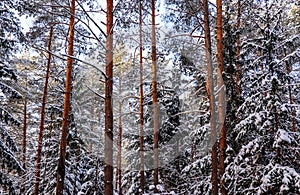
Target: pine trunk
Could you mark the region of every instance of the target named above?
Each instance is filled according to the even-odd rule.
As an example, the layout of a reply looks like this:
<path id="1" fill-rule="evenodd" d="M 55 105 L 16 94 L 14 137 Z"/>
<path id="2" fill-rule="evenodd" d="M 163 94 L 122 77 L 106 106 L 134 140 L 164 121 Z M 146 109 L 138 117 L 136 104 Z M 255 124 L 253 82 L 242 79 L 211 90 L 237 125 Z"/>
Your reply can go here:
<path id="1" fill-rule="evenodd" d="M 218 81 L 217 81 L 219 93 L 218 94 L 218 120 L 220 132 L 219 148 L 220 152 L 219 161 L 219 166 L 220 186 L 220 190 L 222 195 L 226 195 L 227 194 L 225 186 L 225 182 L 223 178 L 224 172 L 225 174 L 226 144 L 226 130 L 225 119 L 226 115 L 225 106 L 225 94 L 226 96 L 225 85 L 222 77 L 224 70 L 224 58 L 223 53 L 224 55 L 223 36 L 223 29 L 222 24 L 223 26 L 222 13 L 222 0 L 218 0 L 216 1 L 217 11 L 217 59 L 218 69 L 217 73 L 218 77 Z"/>
<path id="2" fill-rule="evenodd" d="M 107 79 L 106 77 L 105 92 L 105 135 L 104 158 L 105 162 L 104 169 L 104 191 L 105 195 L 113 195 L 113 112 L 112 107 L 113 77 L 113 0 L 107 0 L 107 28 L 106 51 L 106 73 Z"/>
<path id="3" fill-rule="evenodd" d="M 70 14 L 71 12 L 70 19 L 69 28 L 68 49 L 68 55 L 66 71 L 66 79 L 64 101 L 63 117 L 62 126 L 62 131 L 60 145 L 60 152 L 58 162 L 56 183 L 56 194 L 58 195 L 62 195 L 63 193 L 64 186 L 65 172 L 66 150 L 67 141 L 68 129 L 68 124 L 70 109 L 71 104 L 70 104 L 72 89 L 72 71 L 73 61 L 72 57 L 74 53 L 74 36 L 75 14 L 75 0 L 71 0 Z"/>
<path id="4" fill-rule="evenodd" d="M 142 30 L 142 0 L 139 0 L 139 42 L 140 40 L 139 46 L 140 54 L 139 54 L 140 74 L 140 103 L 139 107 L 140 111 L 140 184 L 141 194 L 144 194 L 145 179 L 144 172 L 144 128 L 143 130 L 144 122 L 143 102 L 143 57 L 143 49 Z"/>
<path id="5" fill-rule="evenodd" d="M 152 19 L 152 34 L 151 32 L 152 40 L 152 82 L 153 102 L 153 111 L 154 135 L 154 144 L 153 148 L 154 152 L 154 160 L 153 164 L 154 168 L 154 176 L 153 174 L 154 180 L 154 192 L 159 192 L 157 191 L 158 179 L 158 133 L 159 129 L 158 114 L 158 107 L 157 88 L 157 76 L 156 49 L 156 39 L 155 20 L 155 0 L 152 0 L 151 3 L 152 15 L 151 13 Z"/>
<path id="6" fill-rule="evenodd" d="M 47 62 L 46 75 L 43 93 L 42 103 L 41 112 L 41 116 L 39 129 L 38 142 L 38 146 L 36 160 L 36 166 L 35 179 L 34 194 L 37 195 L 38 195 L 39 191 L 40 171 L 41 153 L 42 149 L 43 135 L 44 128 L 45 114 L 46 101 L 47 97 L 48 87 L 48 82 L 50 74 L 50 67 L 52 55 L 51 52 L 51 48 L 53 33 L 53 26 L 51 23 L 50 30 L 48 41 L 48 58 Z"/>
<path id="7" fill-rule="evenodd" d="M 212 193 L 213 195 L 217 195 L 218 193 L 218 175 L 217 148 L 217 142 L 216 121 L 216 110 L 214 92 L 213 71 L 212 59 L 211 52 L 211 43 L 210 28 L 209 15 L 208 2 L 207 0 L 203 0 L 204 18 L 204 25 L 205 41 L 206 55 L 207 71 L 207 75 L 206 86 L 207 94 L 210 104 L 210 116 L 211 138 L 211 143 L 212 149 L 211 153 L 212 163 Z"/>

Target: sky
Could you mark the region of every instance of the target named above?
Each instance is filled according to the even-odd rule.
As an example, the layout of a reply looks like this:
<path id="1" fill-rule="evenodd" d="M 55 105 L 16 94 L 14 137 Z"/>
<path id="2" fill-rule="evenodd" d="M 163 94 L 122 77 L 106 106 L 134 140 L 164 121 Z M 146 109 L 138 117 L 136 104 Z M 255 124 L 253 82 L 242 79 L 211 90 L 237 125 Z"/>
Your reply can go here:
<path id="1" fill-rule="evenodd" d="M 33 22 L 33 18 L 29 17 L 23 16 L 20 18 L 22 29 L 23 27 L 23 32 L 25 33 L 29 31 L 30 27 L 31 27 Z M 98 18 L 95 18 L 96 22 L 98 20 L 100 20 L 105 23 L 106 19 L 104 14 L 101 15 L 99 15 Z M 106 7 L 106 1 L 100 1 L 100 5 L 104 8 Z M 208 0 L 211 2 L 215 4 L 216 4 L 216 0 Z M 104 26 L 103 24 L 102 26 L 104 31 L 105 31 Z M 159 17 L 158 19 L 158 23 L 160 23 Z M 114 2 L 116 3 L 119 2 L 115 0 Z M 164 0 L 157 0 L 160 1 L 164 2 Z M 162 11 L 164 11 L 164 9 L 159 9 Z M 163 4 L 164 3 L 160 4 L 163 5 Z"/>

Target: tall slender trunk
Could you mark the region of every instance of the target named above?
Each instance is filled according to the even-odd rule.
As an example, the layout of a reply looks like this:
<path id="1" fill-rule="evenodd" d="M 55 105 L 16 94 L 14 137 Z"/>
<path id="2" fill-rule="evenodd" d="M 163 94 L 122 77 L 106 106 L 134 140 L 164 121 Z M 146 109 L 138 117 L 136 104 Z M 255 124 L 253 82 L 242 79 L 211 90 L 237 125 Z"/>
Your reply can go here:
<path id="1" fill-rule="evenodd" d="M 216 121 L 216 110 L 214 92 L 213 71 L 212 59 L 211 52 L 211 45 L 210 26 L 209 17 L 208 0 L 203 0 L 204 18 L 204 25 L 205 41 L 207 70 L 207 74 L 206 85 L 207 95 L 210 102 L 210 116 L 211 138 L 211 143 L 212 149 L 211 153 L 212 163 L 212 193 L 213 195 L 217 195 L 218 193 L 218 174 L 217 170 L 218 166 L 217 157 L 217 142 Z"/>
<path id="2" fill-rule="evenodd" d="M 41 116 L 39 129 L 38 142 L 38 146 L 36 160 L 36 166 L 35 179 L 34 194 L 37 195 L 38 195 L 39 191 L 40 172 L 41 152 L 42 150 L 43 134 L 44 129 L 45 113 L 46 102 L 48 89 L 48 84 L 50 73 L 50 67 L 52 55 L 51 52 L 51 48 L 53 33 L 53 24 L 51 24 L 50 29 L 48 41 L 48 58 L 47 62 L 46 75 L 44 87 L 42 102 L 41 112 Z"/>
<path id="3" fill-rule="evenodd" d="M 143 43 L 142 36 L 143 38 L 142 29 L 142 0 L 139 0 L 139 42 L 140 40 L 139 46 L 139 50 L 140 54 L 139 54 L 140 74 L 140 87 L 139 89 L 140 93 L 140 97 L 139 101 L 140 101 L 139 107 L 140 111 L 140 184 L 141 194 L 144 194 L 145 179 L 144 170 L 144 130 L 143 128 L 144 124 L 144 120 L 143 101 L 144 101 L 143 96 Z"/>
<path id="4" fill-rule="evenodd" d="M 241 75 L 241 66 L 240 61 L 241 41 L 240 36 L 241 32 L 238 32 L 237 42 L 236 59 L 236 91 L 239 97 L 240 95 L 241 97 L 241 89 L 240 85 Z M 237 23 L 237 30 L 240 31 L 241 27 L 241 4 L 240 0 L 238 0 L 238 4 Z"/>
<path id="5" fill-rule="evenodd" d="M 22 152 L 22 161 L 23 165 L 22 166 L 25 171 L 26 167 L 26 139 L 27 123 L 27 98 L 25 93 L 24 102 L 23 119 L 23 135 Z M 21 194 L 24 194 L 25 190 L 26 175 L 26 171 L 23 176 L 24 177 L 22 183 L 21 190 Z M 27 81 L 26 82 L 27 84 Z"/>
<path id="6" fill-rule="evenodd" d="M 75 0 L 71 0 L 70 14 L 71 12 L 70 19 L 69 28 L 68 49 L 68 55 L 66 71 L 66 79 L 64 101 L 63 119 L 62 124 L 62 129 L 60 145 L 60 152 L 58 162 L 56 182 L 56 194 L 58 195 L 62 195 L 63 193 L 64 186 L 65 172 L 66 150 L 67 141 L 68 129 L 68 123 L 71 104 L 70 99 L 71 101 L 72 85 L 72 71 L 73 61 L 72 57 L 74 53 L 74 36 L 75 14 Z"/>
<path id="7" fill-rule="evenodd" d="M 122 101 L 124 100 L 119 100 L 119 110 L 118 127 L 118 146 L 117 163 L 117 175 L 116 179 L 117 187 L 119 191 L 119 195 L 122 195 L 122 168 L 121 170 L 122 162 Z M 122 78 L 120 75 L 119 80 L 119 94 L 123 93 L 122 92 Z"/>
<path id="8" fill-rule="evenodd" d="M 223 33 L 223 29 L 222 24 L 223 26 L 222 13 L 222 0 L 218 0 L 216 1 L 217 11 L 217 56 L 218 72 L 217 70 L 218 79 L 217 83 L 219 91 L 218 96 L 218 120 L 220 132 L 219 149 L 220 151 L 219 162 L 220 189 L 222 195 L 226 195 L 227 194 L 225 186 L 225 182 L 223 178 L 224 173 L 225 173 L 226 145 L 226 130 L 225 119 L 226 115 L 225 106 L 225 94 L 226 96 L 225 85 L 222 77 L 224 70 L 224 56 Z"/>
<path id="9" fill-rule="evenodd" d="M 153 174 L 154 179 L 154 183 L 155 189 L 154 187 L 154 192 L 159 192 L 157 191 L 158 179 L 158 133 L 159 129 L 158 114 L 158 107 L 157 88 L 157 71 L 156 52 L 156 39 L 155 20 L 155 0 L 151 0 L 151 6 L 152 14 L 151 12 L 152 20 L 152 69 L 152 82 L 153 102 L 153 111 L 154 135 L 154 144 L 153 148 L 154 152 L 154 163 L 153 161 L 154 169 L 154 176 Z"/>
<path id="10" fill-rule="evenodd" d="M 106 73 L 107 79 L 106 77 L 105 94 L 105 135 L 104 158 L 105 162 L 104 169 L 104 191 L 105 195 L 113 195 L 113 114 L 112 103 L 113 81 L 112 83 L 113 75 L 113 0 L 107 0 L 107 28 L 106 51 Z"/>

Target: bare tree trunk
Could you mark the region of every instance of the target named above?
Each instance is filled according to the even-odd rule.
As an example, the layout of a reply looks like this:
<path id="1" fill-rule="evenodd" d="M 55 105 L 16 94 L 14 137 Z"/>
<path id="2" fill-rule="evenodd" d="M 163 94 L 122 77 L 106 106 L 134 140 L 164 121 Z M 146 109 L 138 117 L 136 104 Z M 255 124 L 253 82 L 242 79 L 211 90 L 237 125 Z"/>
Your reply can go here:
<path id="1" fill-rule="evenodd" d="M 36 168 L 35 179 L 34 194 L 37 195 L 38 195 L 39 191 L 40 171 L 40 166 L 41 156 L 43 137 L 44 126 L 45 116 L 45 111 L 46 103 L 48 88 L 48 82 L 50 74 L 50 68 L 52 55 L 51 52 L 51 48 L 53 33 L 53 24 L 51 24 L 50 29 L 50 31 L 48 41 L 48 58 L 47 62 L 46 75 L 44 88 L 42 101 L 41 114 L 40 124 L 39 129 L 38 142 L 38 146 L 36 160 Z"/>
<path id="2" fill-rule="evenodd" d="M 218 69 L 217 73 L 218 77 L 218 81 L 217 82 L 219 91 L 218 96 L 218 120 L 220 132 L 219 149 L 220 150 L 219 163 L 220 188 L 222 195 L 226 195 L 227 194 L 225 186 L 225 182 L 223 178 L 224 172 L 225 174 L 226 144 L 226 132 L 225 119 L 226 115 L 225 102 L 225 94 L 226 96 L 225 85 L 222 77 L 224 70 L 224 55 L 223 57 L 224 51 L 223 41 L 222 12 L 222 0 L 218 0 L 216 1 L 217 11 L 217 59 Z"/>
<path id="3" fill-rule="evenodd" d="M 213 71 L 212 59 L 211 52 L 211 41 L 210 30 L 209 15 L 208 2 L 207 0 L 203 0 L 204 18 L 204 22 L 205 44 L 206 51 L 207 71 L 207 76 L 206 87 L 208 98 L 210 102 L 210 116 L 211 138 L 211 143 L 212 149 L 211 153 L 212 163 L 212 193 L 213 195 L 217 195 L 218 193 L 218 168 L 217 163 L 218 165 L 217 158 L 217 142 L 216 121 L 216 114 L 215 112 L 216 110 L 214 92 Z"/>
<path id="4" fill-rule="evenodd" d="M 143 130 L 144 122 L 143 102 L 144 101 L 143 96 L 143 53 L 142 26 L 142 0 L 139 0 L 139 39 L 140 43 L 139 46 L 139 50 L 140 54 L 139 54 L 140 74 L 140 103 L 139 107 L 140 111 L 140 184 L 141 194 L 144 194 L 145 179 L 144 172 L 144 128 Z"/>
<path id="5" fill-rule="evenodd" d="M 63 193 L 64 186 L 65 172 L 66 150 L 67 141 L 68 129 L 68 124 L 70 109 L 71 104 L 70 104 L 72 89 L 72 71 L 73 61 L 72 57 L 74 53 L 74 36 L 75 14 L 75 0 L 71 0 L 70 14 L 71 12 L 70 19 L 69 28 L 68 49 L 68 55 L 66 71 L 66 80 L 64 100 L 63 120 L 62 123 L 62 131 L 60 145 L 60 152 L 58 162 L 57 172 L 56 183 L 57 181 L 56 188 L 56 194 L 58 195 L 62 195 Z"/>
<path id="6" fill-rule="evenodd" d="M 153 111 L 154 135 L 154 144 L 153 148 L 154 152 L 154 160 L 153 164 L 154 168 L 154 176 L 153 174 L 154 179 L 154 183 L 155 189 L 154 187 L 154 192 L 159 192 L 157 191 L 158 179 L 158 133 L 159 129 L 158 114 L 158 107 L 157 88 L 157 75 L 156 48 L 156 39 L 155 20 L 155 0 L 152 0 L 151 4 L 152 14 L 151 13 L 152 19 L 152 80 L 153 100 Z"/>
<path id="7" fill-rule="evenodd" d="M 113 81 L 112 83 L 113 75 L 113 0 L 107 0 L 107 28 L 106 51 L 106 73 L 107 79 L 106 77 L 105 94 L 105 139 L 104 156 L 105 160 L 104 171 L 104 191 L 105 195 L 113 195 L 113 114 L 112 103 Z"/>
<path id="8" fill-rule="evenodd" d="M 23 119 L 23 135 L 22 152 L 22 161 L 23 165 L 22 166 L 25 171 L 26 168 L 26 139 L 27 123 L 27 98 L 25 93 L 24 102 Z M 21 190 L 21 194 L 24 194 L 25 192 L 26 173 L 26 171 L 25 174 L 22 176 L 24 177 L 22 183 Z M 26 82 L 27 84 L 27 80 L 26 78 Z"/>
<path id="9" fill-rule="evenodd" d="M 240 32 L 238 32 L 237 45 L 236 55 L 237 59 L 236 72 L 236 89 L 238 96 L 241 96 L 241 88 L 240 84 L 241 76 L 241 72 L 240 55 L 241 45 Z M 241 4 L 240 0 L 238 0 L 238 4 L 237 23 L 237 30 L 239 31 L 241 28 Z"/>

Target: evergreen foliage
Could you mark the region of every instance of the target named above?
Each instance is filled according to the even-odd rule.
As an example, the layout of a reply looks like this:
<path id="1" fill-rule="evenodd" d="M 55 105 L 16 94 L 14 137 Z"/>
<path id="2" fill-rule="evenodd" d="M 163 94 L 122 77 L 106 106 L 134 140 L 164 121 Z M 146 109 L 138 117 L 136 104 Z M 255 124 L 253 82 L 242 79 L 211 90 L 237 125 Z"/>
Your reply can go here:
<path id="1" fill-rule="evenodd" d="M 114 40 L 113 79 L 108 79 L 106 73 L 105 17 L 105 2 L 90 0 L 76 1 L 74 56 L 66 56 L 69 32 L 68 25 L 70 14 L 69 1 L 65 0 L 1 0 L 0 5 L 0 78 L 0 193 L 17 194 L 34 194 L 37 141 L 47 60 L 49 52 L 52 52 L 42 146 L 39 194 L 53 194 L 56 190 L 58 160 L 64 107 L 66 59 L 73 58 L 72 87 L 66 154 L 64 194 L 105 194 L 104 168 L 105 122 L 105 83 L 111 80 L 113 87 L 112 101 L 114 132 L 114 149 L 118 147 L 118 126 L 122 125 L 121 155 L 122 194 L 140 194 L 140 109 L 139 105 L 140 71 L 138 56 L 139 41 L 139 1 L 118 1 L 114 6 Z M 223 25 L 224 71 L 222 75 L 226 90 L 226 112 L 225 123 L 227 132 L 226 169 L 220 184 L 224 180 L 227 194 L 300 194 L 300 188 L 300 70 L 300 6 L 292 0 L 230 0 L 223 2 Z M 150 1 L 142 1 L 142 49 L 143 75 L 142 79 L 143 93 L 144 130 L 145 194 L 153 194 L 156 188 L 160 194 L 213 194 L 211 146 L 210 103 L 206 87 L 207 81 L 203 21 L 203 2 L 198 0 L 165 0 L 156 2 L 157 23 L 155 27 L 157 42 L 157 84 L 159 115 L 158 151 L 159 157 L 159 177 L 158 186 L 153 185 L 154 176 L 153 161 L 154 129 L 152 75 L 151 67 L 152 57 Z M 217 85 L 216 6 L 210 1 L 209 8 L 211 31 L 213 79 Z M 21 162 L 22 130 L 23 102 L 25 95 L 27 102 L 26 162 Z M 47 48 L 50 26 L 54 29 L 51 49 Z M 114 174 L 114 192 L 118 193 L 117 179 Z M 28 33 L 20 26 L 30 26 Z M 215 88 L 216 98 L 220 89 Z M 221 120 L 215 125 L 220 129 Z M 237 13 L 240 4 L 241 16 Z M 113 156 L 117 156 L 118 151 L 114 150 Z M 115 157 L 113 165 L 118 161 Z"/>
<path id="2" fill-rule="evenodd" d="M 22 126 L 17 116 L 15 109 L 11 108 L 12 104 L 23 97 L 19 91 L 15 84 L 17 80 L 17 73 L 12 64 L 12 55 L 17 51 L 18 43 L 24 39 L 20 29 L 20 24 L 16 14 L 17 3 L 14 1 L 0 1 L 0 53 L 1 58 L 0 63 L 0 96 L 1 100 L 0 107 L 0 157 L 1 161 L 0 182 L 0 189 L 9 193 L 14 194 L 18 191 L 15 185 L 15 179 L 12 173 L 20 174 L 24 171 L 19 163 L 19 159 L 15 156 L 18 151 L 18 146 L 14 136 L 11 133 L 14 128 Z"/>
<path id="3" fill-rule="evenodd" d="M 242 87 L 244 100 L 238 109 L 236 115 L 238 118 L 237 124 L 232 128 L 234 137 L 230 137 L 229 144 L 236 155 L 231 156 L 226 171 L 226 180 L 229 193 L 256 193 L 260 194 L 280 192 L 281 193 L 299 193 L 299 186 L 296 184 L 299 179 L 299 172 L 297 163 L 290 158 L 289 156 L 299 152 L 295 147 L 295 151 L 288 151 L 290 146 L 297 143 L 298 136 L 298 132 L 292 132 L 292 125 L 291 120 L 293 105 L 289 104 L 287 85 L 290 77 L 285 66 L 294 66 L 293 59 L 299 59 L 299 54 L 296 47 L 292 47 L 289 43 L 290 39 L 297 41 L 299 37 L 292 36 L 288 34 L 287 26 L 284 25 L 284 17 L 287 13 L 288 2 L 280 1 L 269 2 L 265 1 L 256 4 L 253 2 L 246 5 L 253 8 L 243 20 L 244 24 L 254 23 L 256 25 L 250 26 L 244 26 L 244 34 L 249 35 L 243 38 L 243 72 Z"/>

